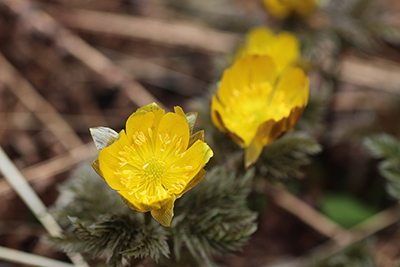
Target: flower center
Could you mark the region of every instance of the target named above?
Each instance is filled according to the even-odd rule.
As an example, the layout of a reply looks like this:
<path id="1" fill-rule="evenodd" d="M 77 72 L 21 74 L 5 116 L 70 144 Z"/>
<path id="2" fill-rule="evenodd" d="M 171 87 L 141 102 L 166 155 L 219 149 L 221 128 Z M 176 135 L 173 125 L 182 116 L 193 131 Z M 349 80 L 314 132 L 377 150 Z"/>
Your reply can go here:
<path id="1" fill-rule="evenodd" d="M 165 162 L 164 162 L 160 159 L 155 157 L 151 157 L 143 166 L 143 171 L 144 173 L 146 178 L 152 180 L 157 180 L 161 178 L 164 174 L 165 168 Z"/>

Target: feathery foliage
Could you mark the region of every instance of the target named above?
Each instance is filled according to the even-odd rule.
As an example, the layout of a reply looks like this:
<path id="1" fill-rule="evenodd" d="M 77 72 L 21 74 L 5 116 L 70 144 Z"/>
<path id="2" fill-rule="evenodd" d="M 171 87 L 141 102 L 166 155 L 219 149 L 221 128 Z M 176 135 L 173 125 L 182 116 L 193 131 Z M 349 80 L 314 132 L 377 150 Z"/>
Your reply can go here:
<path id="1" fill-rule="evenodd" d="M 388 192 L 394 197 L 400 201 L 400 141 L 394 137 L 384 133 L 369 137 L 364 140 L 364 143 L 368 149 L 372 157 L 383 160 L 378 164 L 378 169 L 381 175 L 386 178 L 388 182 L 387 187 Z"/>
<path id="2" fill-rule="evenodd" d="M 256 165 L 262 177 L 277 179 L 298 178 L 303 176 L 300 167 L 310 163 L 310 155 L 314 155 L 320 152 L 322 149 L 321 145 L 308 135 L 302 132 L 292 132 L 273 142 L 265 147 L 259 161 Z"/>
<path id="3" fill-rule="evenodd" d="M 85 252 L 90 258 L 96 258 L 105 254 L 107 266 L 121 266 L 132 257 L 139 258 L 150 257 L 156 261 L 162 260 L 168 263 L 170 252 L 168 242 L 173 244 L 175 259 L 179 261 L 183 258 L 188 259 L 186 255 L 181 258 L 181 251 L 189 252 L 199 263 L 205 263 L 209 266 L 214 266 L 212 255 L 225 255 L 239 250 L 256 230 L 257 226 L 255 222 L 257 214 L 246 207 L 246 200 L 251 188 L 251 180 L 255 171 L 248 171 L 243 177 L 237 178 L 234 173 L 229 173 L 225 167 L 216 167 L 210 171 L 196 187 L 189 191 L 175 203 L 175 217 L 170 228 L 165 228 L 152 219 L 149 214 L 145 214 L 133 211 L 126 206 L 115 191 L 108 187 L 104 181 L 87 165 L 82 165 L 61 188 L 61 197 L 52 211 L 67 229 L 63 238 L 47 238 L 53 245 L 67 252 Z"/>
<path id="4" fill-rule="evenodd" d="M 329 31 L 338 36 L 344 44 L 348 44 L 363 51 L 372 51 L 376 46 L 379 40 L 381 39 L 395 43 L 398 43 L 399 39 L 397 39 L 399 28 L 390 23 L 389 17 L 394 15 L 392 10 L 388 6 L 388 1 L 364 0 L 351 0 L 347 1 L 331 1 L 324 10 L 328 15 L 330 19 Z M 381 30 L 385 28 L 385 32 Z"/>
<path id="5" fill-rule="evenodd" d="M 312 267 L 376 267 L 376 266 L 371 255 L 371 246 L 370 242 L 360 242 L 355 244 L 336 255 L 326 260 L 313 264 Z"/>
<path id="6" fill-rule="evenodd" d="M 81 164 L 71 175 L 71 177 L 59 187 L 60 194 L 52 210 L 53 214 L 62 225 L 70 225 L 69 217 L 76 217 L 85 222 L 93 222 L 97 221 L 100 215 L 109 213 L 110 211 L 119 212 L 127 212 L 129 209 L 121 200 L 114 190 L 110 189 L 106 182 L 97 175 L 89 164 Z"/>
<path id="7" fill-rule="evenodd" d="M 195 259 L 200 263 L 204 262 L 209 266 L 214 266 L 212 255 L 225 255 L 239 250 L 247 241 L 251 234 L 255 232 L 257 228 L 255 222 L 257 214 L 248 209 L 246 205 L 246 200 L 251 188 L 251 180 L 254 175 L 254 170 L 250 170 L 242 177 L 238 177 L 233 173 L 228 172 L 225 167 L 214 167 L 193 190 L 189 191 L 176 205 L 176 213 L 178 214 L 173 221 L 171 228 L 174 239 L 174 254 L 178 261 L 181 257 L 181 251 L 182 245 L 185 245 Z"/>
<path id="8" fill-rule="evenodd" d="M 62 194 L 52 211 L 65 226 L 67 220 L 71 221 L 63 238 L 47 238 L 53 245 L 67 252 L 85 252 L 92 258 L 96 258 L 105 253 L 107 266 L 123 266 L 123 257 L 127 260 L 131 257 L 139 258 L 150 257 L 157 261 L 162 256 L 169 257 L 169 248 L 167 242 L 167 230 L 156 222 L 146 223 L 144 214 L 131 211 L 123 202 L 115 191 L 108 187 L 106 183 L 92 170 L 90 166 L 85 164 L 79 167 L 68 181 L 60 189 Z"/>
<path id="9" fill-rule="evenodd" d="M 384 0 L 349 0 L 345 1 L 326 1 L 316 13 L 309 19 L 307 24 L 298 23 L 294 24 L 290 24 L 290 29 L 298 33 L 303 41 L 302 45 L 303 59 L 309 59 L 318 69 L 322 75 L 332 78 L 337 77 L 337 72 L 340 55 L 349 47 L 354 48 L 365 53 L 372 53 L 383 41 L 397 46 L 400 42 L 400 27 L 394 23 L 392 18 L 396 16 L 394 10 L 391 6 L 390 1 Z"/>
<path id="10" fill-rule="evenodd" d="M 319 131 L 323 129 L 324 127 L 325 116 L 329 107 L 329 103 L 331 99 L 332 85 L 326 82 L 323 86 L 321 86 L 320 90 L 316 92 L 311 92 L 309 100 L 307 105 L 304 110 L 302 115 L 296 124 L 295 129 L 309 132 L 314 130 Z"/>

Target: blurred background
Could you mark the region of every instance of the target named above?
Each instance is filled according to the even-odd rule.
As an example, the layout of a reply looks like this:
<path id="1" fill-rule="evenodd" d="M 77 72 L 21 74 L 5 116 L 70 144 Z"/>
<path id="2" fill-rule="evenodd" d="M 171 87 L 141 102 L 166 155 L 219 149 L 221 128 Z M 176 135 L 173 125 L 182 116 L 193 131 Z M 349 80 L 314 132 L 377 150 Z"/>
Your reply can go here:
<path id="1" fill-rule="evenodd" d="M 88 129 L 97 126 L 106 126 L 118 130 L 123 129 L 126 119 L 139 107 L 155 101 L 168 110 L 179 104 L 186 111 L 207 112 L 210 96 L 215 90 L 224 69 L 232 63 L 236 49 L 243 41 L 248 30 L 256 26 L 267 26 L 277 31 L 288 30 L 296 34 L 302 42 L 302 67 L 307 70 L 311 81 L 311 97 L 301 127 L 318 140 L 323 147 L 322 152 L 312 158 L 310 164 L 300 168 L 302 173 L 279 181 L 266 197 L 254 194 L 251 202 L 260 213 L 259 228 L 242 252 L 230 257 L 222 257 L 219 262 L 228 266 L 280 266 L 284 263 L 297 265 L 294 260 L 311 261 L 309 257 L 324 252 L 328 256 L 333 244 L 338 248 L 364 241 L 350 252 L 360 258 L 373 257 L 373 265 L 353 265 L 358 266 L 394 266 L 400 259 L 400 237 L 397 223 L 400 213 L 395 200 L 385 190 L 386 181 L 379 174 L 376 168 L 377 161 L 371 158 L 363 144 L 364 137 L 383 131 L 398 137 L 400 132 L 400 2 L 396 0 L 345 0 L 321 1 L 315 11 L 307 17 L 293 17 L 282 20 L 270 15 L 260 0 L 0 0 L 0 145 L 47 206 L 52 206 L 58 195 L 58 186 L 80 162 L 93 160 L 97 153 Z M 0 246 L 64 261 L 69 258 L 40 240 L 46 231 L 4 178 L 0 176 Z M 0 267 L 24 266 L 0 258 Z M 199 128 L 210 128 L 209 121 L 200 117 Z M 372 215 L 376 220 L 363 224 Z M 283 184 L 287 190 L 277 190 Z M 351 228 L 361 223 L 361 228 Z"/>

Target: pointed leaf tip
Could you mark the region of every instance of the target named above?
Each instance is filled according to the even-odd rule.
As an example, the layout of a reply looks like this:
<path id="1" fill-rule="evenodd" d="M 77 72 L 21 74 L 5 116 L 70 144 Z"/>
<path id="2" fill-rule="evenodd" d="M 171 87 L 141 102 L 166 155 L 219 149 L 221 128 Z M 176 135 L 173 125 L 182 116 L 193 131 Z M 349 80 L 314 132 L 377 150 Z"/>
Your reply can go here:
<path id="1" fill-rule="evenodd" d="M 190 134 L 194 133 L 193 132 L 193 130 L 197 117 L 197 112 L 190 112 L 186 114 L 185 113 L 189 126 Z"/>
<path id="2" fill-rule="evenodd" d="M 97 149 L 100 151 L 106 147 L 110 146 L 112 144 L 116 141 L 118 137 L 118 133 L 112 129 L 107 127 L 93 127 L 95 128 L 90 128 L 90 132 Z"/>

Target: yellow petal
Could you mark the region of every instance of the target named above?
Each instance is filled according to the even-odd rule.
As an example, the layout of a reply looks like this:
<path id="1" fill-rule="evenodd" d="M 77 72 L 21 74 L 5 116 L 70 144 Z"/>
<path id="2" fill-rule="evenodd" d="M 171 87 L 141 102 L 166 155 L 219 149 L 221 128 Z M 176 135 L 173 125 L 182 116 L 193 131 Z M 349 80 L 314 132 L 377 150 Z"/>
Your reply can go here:
<path id="1" fill-rule="evenodd" d="M 228 134 L 237 143 L 242 146 L 246 147 L 250 144 L 256 133 L 259 124 L 267 119 L 267 102 L 271 97 L 273 90 L 271 84 L 274 84 L 276 75 L 275 66 L 271 58 L 267 56 L 249 56 L 239 60 L 233 65 L 231 69 L 225 72 L 218 90 L 218 98 L 213 95 L 211 106 L 212 111 L 211 114 L 213 123 L 222 131 Z M 236 89 L 228 88 L 230 79 L 231 81 L 239 80 L 235 83 Z"/>
<path id="2" fill-rule="evenodd" d="M 245 165 L 246 169 L 248 169 L 255 164 L 259 157 L 262 151 L 263 147 L 271 142 L 280 136 L 286 129 L 286 118 L 285 118 L 277 122 L 271 119 L 262 123 L 258 128 L 256 135 L 249 146 L 246 148 L 245 155 Z"/>
<path id="3" fill-rule="evenodd" d="M 291 10 L 289 7 L 282 3 L 284 2 L 280 0 L 264 0 L 264 4 L 269 13 L 273 16 L 280 19 L 284 19 L 285 18 L 290 14 Z M 302 1 L 304 0 L 300 0 Z"/>
<path id="4" fill-rule="evenodd" d="M 205 165 L 213 155 L 213 152 L 207 144 L 199 140 L 198 140 L 186 151 L 183 157 L 177 157 L 167 163 L 169 166 L 173 166 L 173 168 L 167 170 L 162 180 L 163 187 L 170 189 L 171 194 L 181 194 L 182 192 L 190 182 L 200 171 Z"/>
<path id="5" fill-rule="evenodd" d="M 269 111 L 267 107 L 267 101 L 272 98 L 273 88 L 270 81 L 263 81 L 262 74 L 258 74 L 255 71 L 248 79 L 255 82 L 248 82 L 247 86 L 238 90 L 231 92 L 231 96 L 226 93 L 227 104 L 222 103 L 213 95 L 211 106 L 212 111 L 211 113 L 213 123 L 222 131 L 229 134 L 230 137 L 237 143 L 243 147 L 249 146 L 255 135 L 260 124 L 268 119 L 268 115 Z M 271 59 L 266 56 L 250 56 L 246 59 L 253 60 L 256 64 L 264 61 L 264 65 L 273 66 Z M 219 90 L 223 89 L 222 84 Z M 250 66 L 244 66 L 248 68 Z"/>
<path id="6" fill-rule="evenodd" d="M 132 142 L 131 138 L 135 132 L 141 131 L 144 133 L 148 133 L 149 128 L 155 133 L 160 122 L 165 113 L 165 111 L 159 107 L 154 103 L 153 103 L 139 109 L 129 117 L 126 123 L 126 133 L 130 142 Z"/>
<path id="7" fill-rule="evenodd" d="M 223 122 L 222 119 L 221 113 L 224 113 L 225 116 L 224 108 L 223 107 L 215 95 L 213 95 L 211 101 L 211 118 L 214 125 L 222 131 L 225 131 L 225 127 Z"/>
<path id="8" fill-rule="evenodd" d="M 271 119 L 266 121 L 265 121 L 258 126 L 257 132 L 255 136 L 255 139 L 258 139 L 258 143 L 259 141 L 263 146 L 268 144 L 273 140 L 271 137 L 272 128 L 273 128 L 276 123 L 277 122 Z"/>
<path id="9" fill-rule="evenodd" d="M 246 169 L 248 169 L 254 165 L 258 159 L 262 151 L 263 147 L 263 145 L 260 139 L 259 138 L 255 138 L 252 142 L 249 147 L 246 148 L 245 153 L 245 165 Z"/>
<path id="10" fill-rule="evenodd" d="M 231 100 L 235 95 L 239 95 L 241 91 L 252 86 L 254 84 L 260 84 L 267 83 L 274 84 L 277 76 L 276 67 L 274 62 L 269 56 L 263 55 L 264 56 L 249 55 L 244 58 L 237 60 L 232 67 L 224 72 L 218 91 L 218 100 L 225 106 L 229 106 Z"/>
<path id="11" fill-rule="evenodd" d="M 317 0 L 264 0 L 265 7 L 271 15 L 277 18 L 282 19 L 286 18 L 289 14 L 294 13 L 301 16 L 307 16 L 316 8 L 317 4 Z"/>
<path id="12" fill-rule="evenodd" d="M 115 171 L 120 168 L 120 163 L 118 159 L 120 156 L 120 151 L 124 151 L 124 147 L 130 145 L 125 134 L 124 130 L 122 130 L 119 135 L 119 140 L 111 145 L 112 146 L 107 147 L 100 151 L 98 161 L 99 159 L 99 169 L 101 170 L 102 176 L 107 182 L 109 186 L 116 190 L 120 190 L 126 188 L 121 182 L 119 178 L 115 176 Z"/>
<path id="13" fill-rule="evenodd" d="M 298 61 L 300 53 L 300 44 L 298 39 L 292 34 L 287 32 L 283 32 L 278 34 L 274 41 L 269 45 L 271 46 L 270 51 L 270 55 L 276 64 L 278 73 L 280 73 L 289 66 L 294 65 Z"/>
<path id="14" fill-rule="evenodd" d="M 318 4 L 318 0 L 304 0 L 302 1 L 297 1 L 293 2 L 297 5 L 293 5 L 295 6 L 295 11 L 298 15 L 305 16 L 309 15 L 314 11 Z"/>
<path id="15" fill-rule="evenodd" d="M 240 48 L 237 56 L 242 58 L 251 55 L 261 55 L 270 56 L 273 60 L 276 65 L 276 69 L 277 73 L 281 73 L 284 69 L 295 64 L 298 60 L 300 55 L 300 45 L 299 41 L 296 36 L 288 32 L 282 32 L 276 35 L 270 29 L 266 27 L 258 27 L 254 28 L 248 32 L 246 40 L 246 44 L 241 50 Z"/>
<path id="16" fill-rule="evenodd" d="M 215 95 L 213 95 L 211 105 L 211 113 L 212 121 L 217 128 L 228 135 L 234 142 L 241 146 L 245 146 L 245 144 L 244 140 L 235 133 L 233 128 L 227 128 L 224 123 L 223 118 L 227 121 L 229 126 L 229 121 L 232 116 L 226 112 L 225 113 L 225 109 L 222 105 L 218 100 Z"/>
<path id="17" fill-rule="evenodd" d="M 204 142 L 205 137 L 204 135 L 204 131 L 202 130 L 200 131 L 199 131 L 192 135 L 190 137 L 188 148 L 192 146 L 197 140 L 203 141 Z"/>
<path id="18" fill-rule="evenodd" d="M 300 118 L 305 107 L 306 106 L 301 106 L 303 107 L 295 107 L 291 112 L 287 119 L 286 126 L 287 131 L 291 130 L 294 126 L 298 120 Z"/>
<path id="19" fill-rule="evenodd" d="M 196 122 L 197 117 L 197 113 L 195 112 L 190 112 L 185 114 L 182 108 L 178 106 L 177 105 L 174 109 L 175 113 L 181 116 L 182 117 L 186 118 L 186 121 L 187 119 L 190 134 L 192 134 L 195 122 Z"/>
<path id="20" fill-rule="evenodd" d="M 166 194 L 166 190 L 161 186 L 161 182 L 151 183 L 147 183 L 143 182 L 142 185 L 145 189 L 140 188 L 136 193 L 133 191 L 128 189 L 117 191 L 121 196 L 130 203 L 130 208 L 142 212 L 147 212 L 155 209 L 159 209 L 173 196 L 169 194 Z"/>
<path id="21" fill-rule="evenodd" d="M 98 175 L 104 179 L 103 176 L 102 172 L 101 172 L 98 158 L 94 160 L 91 165 L 94 170 L 95 170 Z"/>
<path id="22" fill-rule="evenodd" d="M 174 109 L 175 113 L 181 116 L 181 117 L 185 117 L 186 119 L 186 116 L 182 108 L 178 106 L 175 106 Z"/>
<path id="23" fill-rule="evenodd" d="M 251 55 L 271 55 L 270 48 L 271 43 L 273 43 L 275 39 L 275 35 L 269 28 L 265 27 L 258 27 L 250 30 L 247 35 L 246 42 L 246 54 L 242 56 Z"/>
<path id="24" fill-rule="evenodd" d="M 175 147 L 171 153 L 177 151 L 182 152 L 188 147 L 189 137 L 189 132 L 188 123 L 186 117 L 179 115 L 175 113 L 168 113 L 161 119 L 158 130 L 158 133 L 162 135 L 168 135 L 170 139 L 174 141 L 177 140 L 177 141 L 181 139 L 180 144 L 181 144 L 179 148 Z"/>
<path id="25" fill-rule="evenodd" d="M 177 195 L 177 198 L 179 198 L 188 191 L 195 187 L 203 178 L 207 172 L 203 169 L 202 168 L 191 181 L 187 184 L 185 188 L 181 193 Z"/>
<path id="26" fill-rule="evenodd" d="M 155 209 L 151 211 L 151 214 L 155 220 L 156 220 L 162 225 L 166 227 L 169 227 L 171 223 L 171 221 L 174 215 L 173 208 L 174 208 L 175 196 L 173 196 L 163 205 L 162 205 L 160 209 Z"/>
<path id="27" fill-rule="evenodd" d="M 143 210 L 136 206 L 126 198 L 125 198 L 123 194 L 120 193 L 127 193 L 124 191 L 118 191 L 118 193 L 125 204 L 133 210 L 140 212 L 147 212 L 147 210 Z"/>
<path id="28" fill-rule="evenodd" d="M 284 72 L 280 78 L 275 89 L 274 93 L 269 101 L 268 109 L 269 111 L 269 118 L 273 119 L 276 121 L 278 121 L 285 117 L 289 116 L 289 115 L 293 108 L 298 107 L 304 107 L 307 103 L 309 95 L 309 79 L 305 76 L 304 71 L 299 68 L 291 68 Z"/>

